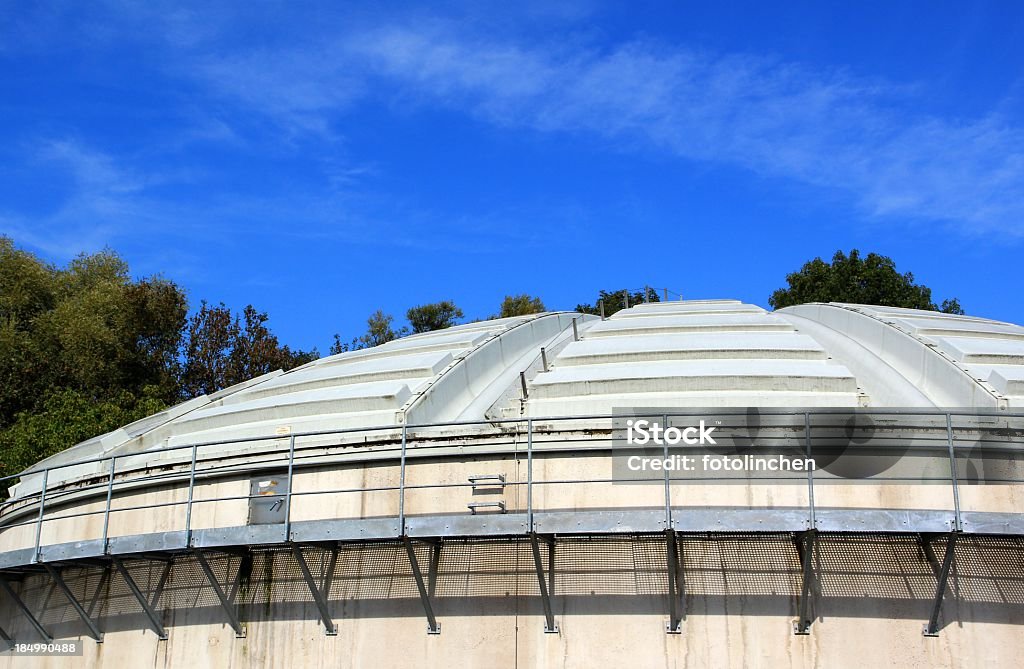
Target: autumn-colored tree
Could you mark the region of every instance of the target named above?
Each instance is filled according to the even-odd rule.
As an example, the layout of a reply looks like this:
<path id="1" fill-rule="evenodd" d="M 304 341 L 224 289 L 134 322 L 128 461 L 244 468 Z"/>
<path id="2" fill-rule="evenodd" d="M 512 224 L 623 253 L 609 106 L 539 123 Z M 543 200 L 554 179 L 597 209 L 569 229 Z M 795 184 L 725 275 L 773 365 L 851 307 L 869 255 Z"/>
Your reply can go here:
<path id="1" fill-rule="evenodd" d="M 203 301 L 198 311 L 189 319 L 183 346 L 181 384 L 183 396 L 190 397 L 213 392 L 279 369 L 288 370 L 319 358 L 315 349 L 309 352 L 291 350 L 288 346 L 282 346 L 266 326 L 269 316 L 248 304 L 238 316 L 222 303 L 214 307 Z"/>

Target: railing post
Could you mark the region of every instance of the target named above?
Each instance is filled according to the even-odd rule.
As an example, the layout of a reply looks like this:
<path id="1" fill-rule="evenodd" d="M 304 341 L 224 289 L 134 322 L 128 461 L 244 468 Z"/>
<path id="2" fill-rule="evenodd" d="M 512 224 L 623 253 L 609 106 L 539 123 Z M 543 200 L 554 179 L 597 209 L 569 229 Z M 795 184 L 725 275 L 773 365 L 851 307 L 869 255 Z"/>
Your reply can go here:
<path id="1" fill-rule="evenodd" d="M 528 532 L 533 533 L 535 528 L 534 527 L 533 495 L 533 441 L 532 418 L 527 420 L 527 504 L 528 526 Z"/>
<path id="2" fill-rule="evenodd" d="M 193 505 L 198 445 L 193 445 L 191 455 L 189 484 L 187 494 L 186 518 L 185 527 L 185 540 L 186 546 L 191 546 L 191 539 L 192 531 L 191 527 L 192 519 L 192 509 Z"/>
<path id="3" fill-rule="evenodd" d="M 663 466 L 664 478 L 665 529 L 668 531 L 673 531 L 671 507 L 671 494 L 669 469 Z M 669 456 L 667 439 L 663 439 L 663 448 L 664 462 L 667 466 Z M 668 426 L 668 416 L 666 414 L 662 416 L 662 435 Z"/>
<path id="4" fill-rule="evenodd" d="M 407 425 L 404 421 L 402 426 L 401 441 L 400 468 L 399 497 L 399 536 L 406 536 L 405 509 L 405 501 L 404 497 L 405 493 L 406 462 L 407 444 Z"/>
<path id="5" fill-rule="evenodd" d="M 808 529 L 814 530 L 816 526 L 814 488 L 813 471 L 813 467 L 808 467 L 807 473 L 808 483 L 808 498 L 809 506 Z M 808 460 L 812 460 L 811 430 L 811 426 L 809 412 L 804 412 L 805 442 L 805 449 Z"/>
<path id="6" fill-rule="evenodd" d="M 962 525 L 958 479 L 951 416 L 950 412 L 946 412 L 947 441 L 950 464 L 950 474 L 953 494 L 954 510 L 954 531 L 962 531 Z"/>
<path id="7" fill-rule="evenodd" d="M 295 445 L 295 436 L 291 434 L 289 442 L 289 454 L 288 459 L 287 482 L 285 498 L 284 542 L 290 541 L 291 519 L 291 505 L 294 467 Z"/>
<path id="8" fill-rule="evenodd" d="M 40 555 L 41 533 L 43 521 L 49 469 L 43 469 L 42 482 L 40 496 L 40 506 L 36 526 L 36 532 L 33 562 L 38 563 Z"/>
<path id="9" fill-rule="evenodd" d="M 104 553 L 107 552 L 109 532 L 109 521 L 111 508 L 113 484 L 115 474 L 116 456 L 112 456 L 109 473 L 104 515 L 102 540 Z"/>

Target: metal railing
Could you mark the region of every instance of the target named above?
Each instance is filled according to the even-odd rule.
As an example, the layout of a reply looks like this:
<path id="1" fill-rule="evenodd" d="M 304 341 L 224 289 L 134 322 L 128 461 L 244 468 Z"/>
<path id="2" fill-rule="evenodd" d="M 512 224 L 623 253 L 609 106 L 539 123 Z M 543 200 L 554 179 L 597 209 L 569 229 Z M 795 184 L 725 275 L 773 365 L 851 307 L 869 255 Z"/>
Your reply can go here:
<path id="1" fill-rule="evenodd" d="M 41 489 L 0 503 L 0 538 L 19 527 L 32 526 L 33 562 L 40 562 L 46 522 L 102 515 L 101 539 L 105 551 L 111 540 L 111 515 L 169 507 L 183 507 L 186 543 L 194 532 L 193 511 L 198 505 L 261 498 L 258 494 L 196 497 L 198 483 L 287 468 L 285 492 L 272 496 L 282 500 L 284 540 L 291 539 L 294 501 L 308 496 L 389 493 L 397 495 L 398 536 L 407 535 L 409 517 L 406 499 L 415 492 L 472 488 L 477 482 L 422 482 L 409 485 L 408 469 L 424 457 L 462 457 L 474 453 L 502 453 L 526 461 L 526 480 L 503 480 L 502 487 L 525 492 L 525 505 L 513 505 L 526 516 L 526 532 L 535 533 L 537 509 L 536 494 L 541 487 L 621 483 L 616 477 L 538 478 L 535 474 L 535 459 L 558 452 L 601 456 L 615 455 L 615 421 L 625 414 L 519 418 L 314 431 L 187 444 L 150 451 L 91 458 L 0 479 L 3 486 L 19 478 L 23 486 L 37 479 Z M 960 488 L 966 481 L 957 461 L 974 464 L 995 453 L 1001 464 L 991 476 L 968 475 L 968 483 L 1024 483 L 1017 460 L 1024 463 L 1024 414 L 984 413 L 973 411 L 879 410 L 853 412 L 839 409 L 758 409 L 754 431 L 775 447 L 794 448 L 810 457 L 851 444 L 874 453 L 856 457 L 877 457 L 877 450 L 894 449 L 905 454 L 929 454 L 933 464 L 944 458 L 944 473 L 931 469 L 914 474 L 875 472 L 860 480 L 948 484 L 952 530 L 963 530 Z M 397 484 L 295 491 L 296 471 L 372 461 L 398 465 Z M 663 491 L 664 528 L 673 528 L 673 485 L 744 481 L 756 485 L 793 482 L 795 477 L 682 476 L 665 471 L 660 475 L 630 479 L 629 483 L 662 483 Z M 118 495 L 187 480 L 185 499 L 118 506 Z M 674 419 L 705 417 L 735 418 L 741 428 L 751 429 L 751 411 L 740 409 L 693 410 L 656 413 L 666 426 Z M 815 489 L 824 484 L 852 480 L 811 469 L 804 476 L 807 492 L 805 510 L 809 529 L 817 526 Z M 104 497 L 103 509 L 65 511 L 70 502 Z M 860 438 L 857 430 L 871 432 L 873 441 Z M 71 469 L 91 469 L 75 478 Z M 218 453 L 202 458 L 205 449 L 217 449 Z"/>

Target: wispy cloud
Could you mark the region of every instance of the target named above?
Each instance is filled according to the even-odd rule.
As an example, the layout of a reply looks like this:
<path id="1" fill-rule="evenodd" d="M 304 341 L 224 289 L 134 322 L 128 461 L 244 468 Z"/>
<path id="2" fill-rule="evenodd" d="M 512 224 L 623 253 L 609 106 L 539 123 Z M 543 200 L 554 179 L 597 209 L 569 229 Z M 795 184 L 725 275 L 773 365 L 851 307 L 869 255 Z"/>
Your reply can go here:
<path id="1" fill-rule="evenodd" d="M 585 141 L 606 143 L 614 151 L 651 151 L 685 160 L 749 171 L 773 179 L 838 193 L 865 215 L 884 222 L 942 223 L 967 234 L 994 232 L 1024 237 L 1024 126 L 1000 107 L 977 118 L 943 118 L 922 111 L 916 82 L 896 82 L 754 54 L 715 52 L 643 38 L 601 44 L 582 26 L 574 33 L 569 18 L 557 37 L 521 38 L 515 29 L 501 31 L 492 20 L 468 19 L 457 22 L 431 19 L 400 22 L 376 15 L 342 16 L 326 12 L 323 21 L 276 26 L 258 49 L 223 37 L 232 27 L 255 19 L 219 8 L 214 17 L 187 10 L 168 12 L 131 4 L 118 20 L 122 31 L 146 25 L 162 35 L 166 73 L 201 89 L 212 101 L 194 121 L 193 133 L 205 141 L 244 142 L 245 131 L 238 128 L 252 116 L 283 131 L 270 134 L 305 151 L 326 140 L 332 148 L 309 151 L 323 166 L 329 189 L 304 205 L 313 210 L 331 208 L 339 191 L 375 174 L 364 161 L 338 157 L 351 111 L 364 104 L 447 109 L 502 129 L 571 135 Z M 103 164 L 86 165 L 79 155 L 78 174 L 97 180 L 82 190 L 93 194 L 69 207 L 128 206 L 140 193 L 122 190 L 136 182 L 104 178 Z"/>
<path id="2" fill-rule="evenodd" d="M 941 119 L 916 109 L 915 82 L 891 82 L 837 70 L 823 70 L 758 55 L 714 53 L 640 38 L 601 48 L 570 32 L 558 41 L 525 41 L 480 30 L 479 23 L 424 20 L 417 23 L 322 27 L 300 45 L 285 45 L 224 55 L 194 54 L 186 68 L 214 93 L 276 122 L 292 136 L 303 133 L 336 138 L 348 110 L 369 100 L 405 106 L 440 106 L 503 127 L 597 138 L 618 148 L 660 151 L 688 160 L 728 166 L 843 193 L 865 214 L 884 220 L 939 221 L 969 233 L 996 231 L 1024 236 L 1024 128 L 998 111 L 975 119 Z"/>
<path id="3" fill-rule="evenodd" d="M 914 111 L 914 95 L 906 87 L 749 56 L 706 53 L 640 40 L 601 51 L 582 47 L 526 47 L 466 37 L 451 29 L 387 28 L 352 39 L 347 46 L 374 73 L 395 80 L 427 101 L 463 109 L 495 123 L 568 133 L 584 133 L 665 151 L 686 159 L 731 165 L 768 175 L 847 192 L 870 215 L 948 222 L 967 232 L 999 231 L 1024 236 L 1024 129 L 998 114 L 972 120 L 946 120 Z"/>

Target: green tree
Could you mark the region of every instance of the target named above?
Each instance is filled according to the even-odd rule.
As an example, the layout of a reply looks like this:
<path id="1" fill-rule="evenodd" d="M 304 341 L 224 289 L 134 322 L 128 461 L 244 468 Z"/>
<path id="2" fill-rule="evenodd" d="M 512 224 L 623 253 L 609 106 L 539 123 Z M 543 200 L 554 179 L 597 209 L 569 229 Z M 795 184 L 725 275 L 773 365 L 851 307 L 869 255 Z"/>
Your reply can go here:
<path id="1" fill-rule="evenodd" d="M 603 303 L 605 316 L 610 316 L 624 308 L 627 296 L 630 307 L 647 301 L 652 302 L 659 302 L 660 300 L 656 290 L 648 288 L 644 291 L 631 292 L 626 289 L 611 291 L 600 290 L 597 300 L 592 304 L 579 304 L 575 307 L 577 312 L 596 315 L 601 315 L 601 303 Z M 645 291 L 647 299 L 645 300 Z"/>
<path id="2" fill-rule="evenodd" d="M 910 308 L 963 314 L 958 299 L 944 300 L 939 307 L 932 301 L 931 288 L 915 283 L 913 273 L 902 274 L 897 271 L 895 263 L 891 258 L 872 253 L 862 258 L 858 250 L 854 249 L 847 255 L 841 250 L 835 253 L 830 264 L 818 257 L 806 263 L 800 270 L 787 275 L 788 288 L 781 288 L 773 292 L 769 298 L 769 304 L 775 309 L 812 302 L 841 302 Z"/>
<path id="3" fill-rule="evenodd" d="M 378 310 L 367 319 L 367 332 L 358 338 L 359 348 L 367 348 L 377 346 L 399 338 L 405 335 L 407 332 L 406 328 L 393 329 L 392 325 L 394 318 L 389 314 L 385 314 L 382 310 Z"/>
<path id="4" fill-rule="evenodd" d="M 155 396 L 171 402 L 176 396 L 177 350 L 186 313 L 185 293 L 170 281 L 157 277 L 132 281 L 126 263 L 111 250 L 77 257 L 64 268 L 55 267 L 16 247 L 11 239 L 0 236 L 0 428 L 13 422 L 19 412 L 36 410 L 55 389 L 71 389 L 98 401 L 119 396 L 124 390 L 137 397 L 149 386 Z"/>
<path id="5" fill-rule="evenodd" d="M 464 317 L 463 311 L 451 301 L 443 301 L 416 306 L 407 310 L 406 316 L 412 328 L 412 333 L 419 333 L 445 329 L 455 325 L 457 320 Z"/>
<path id="6" fill-rule="evenodd" d="M 523 294 L 506 296 L 502 302 L 498 316 L 498 318 L 502 318 L 540 313 L 546 311 L 546 307 L 539 297 L 533 297 L 525 293 Z"/>
<path id="7" fill-rule="evenodd" d="M 0 476 L 11 476 L 23 471 L 40 460 L 60 452 L 75 444 L 158 412 L 166 407 L 158 387 L 148 387 L 138 398 L 125 390 L 100 401 L 78 390 L 60 389 L 50 392 L 34 410 L 19 413 L 12 425 L 0 432 Z M 6 485 L 0 493 L 6 494 Z"/>

